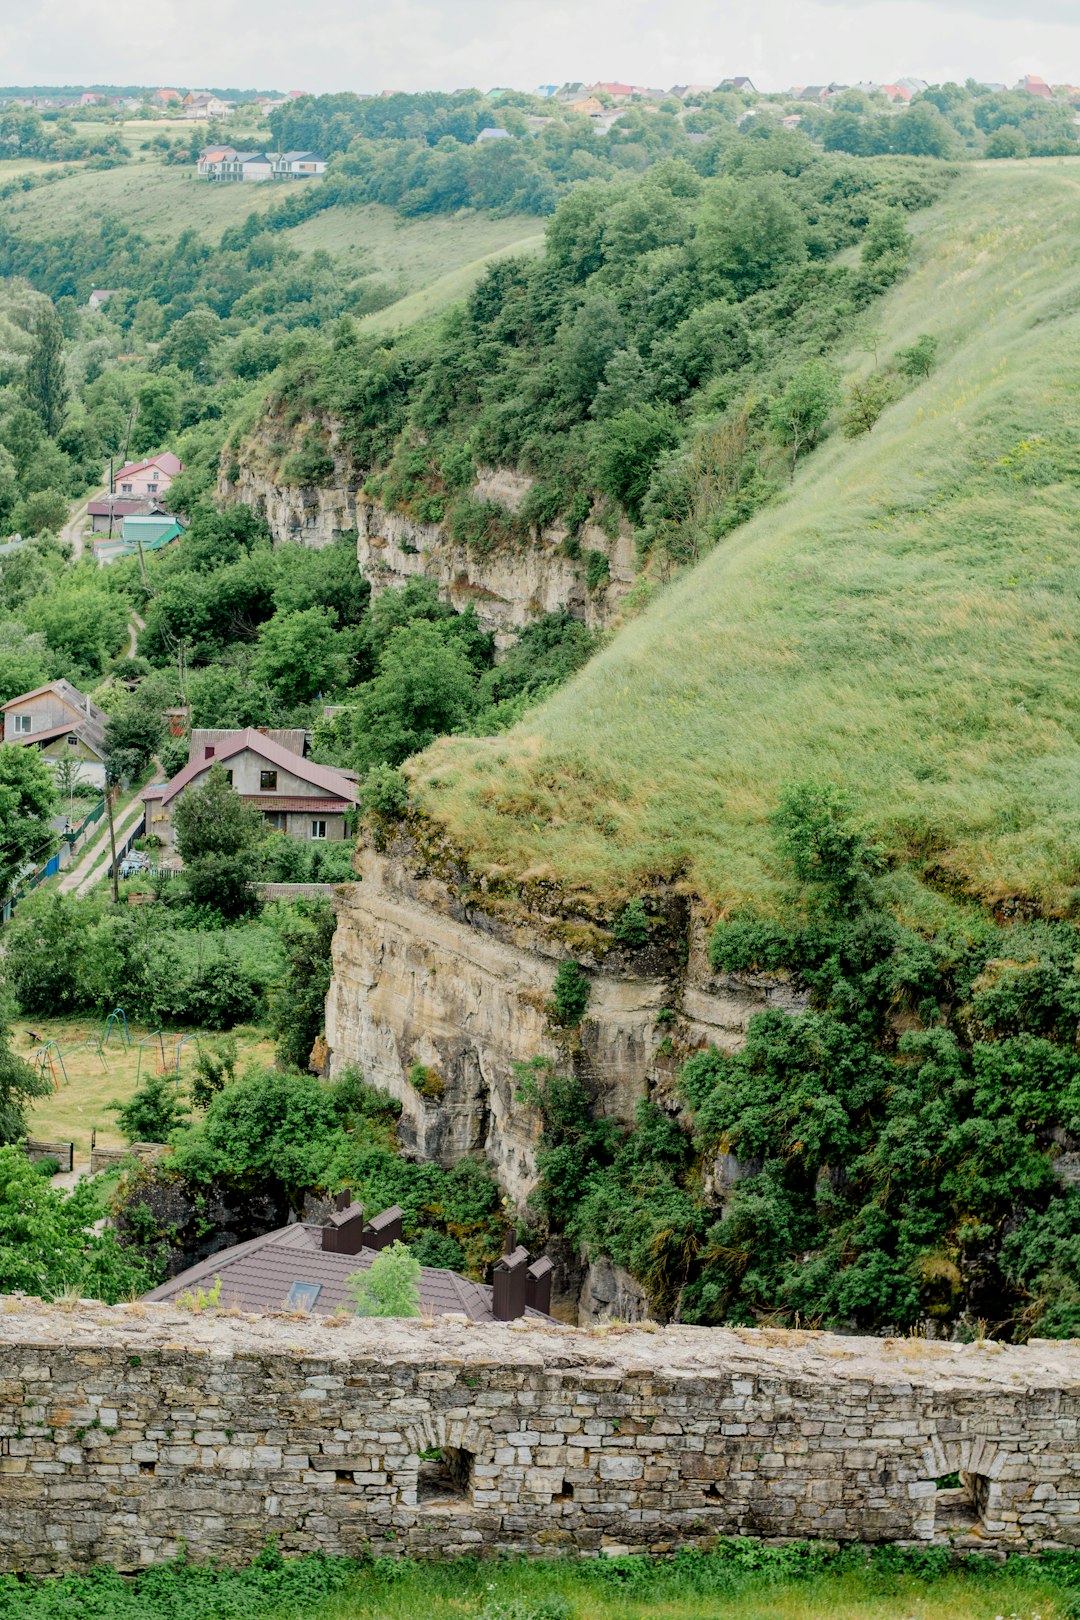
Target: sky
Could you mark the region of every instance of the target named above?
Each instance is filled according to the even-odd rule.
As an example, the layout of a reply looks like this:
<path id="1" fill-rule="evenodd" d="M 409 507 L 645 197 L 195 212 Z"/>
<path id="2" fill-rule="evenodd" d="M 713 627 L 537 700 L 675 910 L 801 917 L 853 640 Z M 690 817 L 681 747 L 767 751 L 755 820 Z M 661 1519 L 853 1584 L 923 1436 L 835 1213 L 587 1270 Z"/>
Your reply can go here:
<path id="1" fill-rule="evenodd" d="M 891 81 L 900 76 L 1012 83 L 1029 71 L 1055 82 L 1080 83 L 1080 0 L 726 0 L 403 0 L 322 0 L 302 8 L 293 0 L 19 0 L 0 0 L 0 80 L 7 84 L 130 83 L 365 92 L 503 85 L 524 88 L 570 80 L 619 79 L 663 88 L 675 83 L 714 83 L 727 76 L 746 73 L 762 91 L 819 82 Z"/>

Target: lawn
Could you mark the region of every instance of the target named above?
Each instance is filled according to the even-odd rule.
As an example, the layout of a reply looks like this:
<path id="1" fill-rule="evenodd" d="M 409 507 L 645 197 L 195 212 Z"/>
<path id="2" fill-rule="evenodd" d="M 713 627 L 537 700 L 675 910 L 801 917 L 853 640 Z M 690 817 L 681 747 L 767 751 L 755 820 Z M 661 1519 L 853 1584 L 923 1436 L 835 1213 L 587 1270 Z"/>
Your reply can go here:
<path id="1" fill-rule="evenodd" d="M 185 1037 L 180 1048 L 180 1079 L 183 1086 L 191 1073 L 200 1035 L 198 1031 L 165 1031 L 158 1041 L 147 1029 L 131 1027 L 131 1046 L 122 1045 L 119 1033 L 113 1033 L 101 1053 L 95 1048 L 104 1031 L 104 1020 L 50 1020 L 20 1018 L 13 1028 L 14 1050 L 29 1060 L 43 1040 L 57 1043 L 64 1063 L 54 1060 L 57 1087 L 46 1097 L 35 1102 L 30 1111 L 30 1134 L 42 1140 L 74 1140 L 76 1160 L 88 1160 L 93 1133 L 99 1146 L 123 1146 L 125 1141 L 108 1104 L 130 1098 L 140 1078 L 159 1071 L 163 1061 L 169 1073 L 175 1073 L 177 1050 L 181 1035 Z M 262 1029 L 239 1028 L 232 1033 L 237 1042 L 240 1071 L 250 1064 L 270 1064 L 273 1060 L 273 1044 Z M 220 1035 L 202 1036 L 203 1040 L 220 1041 Z"/>
<path id="2" fill-rule="evenodd" d="M 932 868 L 934 890 L 1066 910 L 1080 881 L 1080 343 L 1080 168 L 1049 160 L 966 170 L 942 203 L 920 216 L 912 270 L 875 311 L 883 362 L 926 331 L 940 342 L 937 368 L 888 407 L 871 433 L 851 442 L 837 430 L 802 466 L 788 495 L 719 542 L 700 564 L 666 587 L 579 675 L 507 734 L 484 739 L 445 738 L 410 767 L 422 807 L 447 828 L 481 874 L 555 880 L 609 902 L 673 876 L 717 907 L 780 899 L 783 886 L 767 822 L 785 785 L 819 776 L 847 785 L 895 861 L 912 908 L 944 904 L 915 881 Z M 871 359 L 854 351 L 843 364 L 849 375 L 870 369 Z"/>

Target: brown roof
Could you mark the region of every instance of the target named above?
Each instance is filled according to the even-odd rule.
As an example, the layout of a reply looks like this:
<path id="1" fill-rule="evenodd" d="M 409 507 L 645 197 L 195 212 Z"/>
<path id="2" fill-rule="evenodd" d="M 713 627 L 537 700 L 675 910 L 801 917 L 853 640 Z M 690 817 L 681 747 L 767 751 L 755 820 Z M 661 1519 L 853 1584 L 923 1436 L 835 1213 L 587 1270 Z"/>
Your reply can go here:
<path id="1" fill-rule="evenodd" d="M 289 1292 L 295 1283 L 319 1284 L 320 1291 L 312 1308 L 319 1314 L 332 1313 L 338 1306 L 354 1309 L 344 1284 L 351 1275 L 369 1269 L 378 1251 L 364 1248 L 352 1256 L 323 1250 L 321 1225 L 293 1224 L 220 1252 L 183 1272 L 142 1297 L 148 1301 L 170 1301 L 197 1286 L 212 1288 L 216 1277 L 221 1277 L 220 1307 L 252 1311 L 272 1311 L 289 1308 Z M 420 1283 L 421 1309 L 429 1316 L 460 1312 L 475 1322 L 494 1322 L 490 1288 L 442 1268 L 422 1267 Z M 544 1314 L 529 1310 L 526 1314 L 545 1321 Z"/>
<path id="2" fill-rule="evenodd" d="M 223 763 L 238 753 L 249 749 L 268 762 L 321 789 L 324 795 L 342 798 L 352 805 L 359 802 L 358 792 L 340 772 L 300 757 L 251 727 L 233 734 L 232 738 L 218 749 L 213 758 L 191 762 L 165 785 L 155 784 L 143 792 L 142 799 L 155 798 L 166 804 L 197 777 L 210 770 L 213 765 Z"/>
<path id="3" fill-rule="evenodd" d="M 310 798 L 271 794 L 242 794 L 245 801 L 252 804 L 261 811 L 270 812 L 287 812 L 316 811 L 336 813 L 343 813 L 353 808 L 352 801 L 341 798 Z"/>
<path id="4" fill-rule="evenodd" d="M 13 698 L 0 707 L 0 713 L 12 710 L 34 698 L 53 692 L 72 712 L 71 718 L 43 730 L 9 737 L 4 724 L 5 742 L 36 746 L 67 733 L 74 733 L 103 759 L 105 754 L 104 737 L 108 718 L 102 709 L 65 678 L 60 679 Z"/>
<path id="5" fill-rule="evenodd" d="M 90 517 L 114 515 L 120 517 L 127 515 L 144 514 L 148 515 L 155 509 L 156 503 L 153 497 L 117 496 L 111 498 L 107 497 L 92 500 L 87 503 L 87 510 Z"/>

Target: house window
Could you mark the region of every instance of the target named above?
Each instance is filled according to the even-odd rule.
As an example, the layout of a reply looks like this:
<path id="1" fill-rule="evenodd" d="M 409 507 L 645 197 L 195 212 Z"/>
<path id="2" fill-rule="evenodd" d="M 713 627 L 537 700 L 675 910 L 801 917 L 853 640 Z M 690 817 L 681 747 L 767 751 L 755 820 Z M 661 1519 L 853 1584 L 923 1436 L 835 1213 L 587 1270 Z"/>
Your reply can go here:
<path id="1" fill-rule="evenodd" d="M 327 836 L 327 824 L 325 820 L 312 820 L 311 825 L 311 833 L 310 835 L 312 840 L 325 840 Z"/>
<path id="2" fill-rule="evenodd" d="M 28 715 L 15 715 L 13 718 L 13 735 L 27 735 L 31 733 L 32 725 L 32 717 Z"/>
<path id="3" fill-rule="evenodd" d="M 74 734 L 69 734 L 66 739 L 68 747 L 77 747 L 79 742 L 78 736 Z"/>
<path id="4" fill-rule="evenodd" d="M 130 483 L 122 483 L 121 488 L 121 492 L 124 494 L 131 494 L 133 491 L 133 485 Z"/>
<path id="5" fill-rule="evenodd" d="M 266 825 L 269 830 L 287 832 L 288 818 L 286 812 L 263 812 Z"/>
<path id="6" fill-rule="evenodd" d="M 148 493 L 157 493 L 159 486 L 155 481 L 154 483 L 148 483 L 147 487 Z"/>
<path id="7" fill-rule="evenodd" d="M 233 769 L 225 769 L 224 774 L 228 785 L 233 786 Z"/>
<path id="8" fill-rule="evenodd" d="M 275 770 L 262 770 L 260 773 L 260 791 L 267 792 L 273 792 L 277 790 L 278 778 L 278 772 Z"/>

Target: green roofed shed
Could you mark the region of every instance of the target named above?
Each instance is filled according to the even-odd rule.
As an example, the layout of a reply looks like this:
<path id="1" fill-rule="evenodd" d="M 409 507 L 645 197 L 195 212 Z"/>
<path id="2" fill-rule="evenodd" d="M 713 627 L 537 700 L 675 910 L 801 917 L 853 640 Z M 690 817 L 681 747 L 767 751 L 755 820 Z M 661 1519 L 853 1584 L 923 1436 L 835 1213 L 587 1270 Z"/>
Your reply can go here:
<path id="1" fill-rule="evenodd" d="M 149 515 L 126 515 L 123 520 L 122 540 L 124 551 L 136 551 L 140 543 L 145 552 L 160 549 L 183 534 L 185 529 L 178 519 L 169 514 L 161 513 Z"/>

